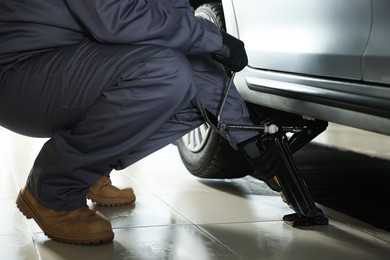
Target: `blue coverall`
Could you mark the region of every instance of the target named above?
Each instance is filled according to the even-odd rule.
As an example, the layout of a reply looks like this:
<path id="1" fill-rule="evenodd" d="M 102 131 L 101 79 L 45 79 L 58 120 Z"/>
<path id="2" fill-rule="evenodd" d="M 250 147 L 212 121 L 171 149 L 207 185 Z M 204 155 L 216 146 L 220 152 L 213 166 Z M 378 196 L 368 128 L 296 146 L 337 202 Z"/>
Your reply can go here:
<path id="1" fill-rule="evenodd" d="M 34 163 L 27 181 L 28 188 L 42 205 L 57 210 L 71 210 L 84 206 L 86 202 L 85 195 L 90 185 L 103 175 L 108 175 L 113 169 L 120 170 L 174 141 L 206 121 L 204 108 L 215 113 L 221 98 L 221 93 L 230 80 L 221 66 L 209 56 L 223 45 L 219 29 L 212 23 L 196 17 L 187 0 L 4 0 L 0 0 L 0 125 L 21 134 L 38 137 L 50 137 L 41 150 Z M 233 123 L 251 124 L 245 104 L 233 87 L 224 114 L 224 120 Z M 222 133 L 233 145 L 254 136 L 255 132 Z"/>

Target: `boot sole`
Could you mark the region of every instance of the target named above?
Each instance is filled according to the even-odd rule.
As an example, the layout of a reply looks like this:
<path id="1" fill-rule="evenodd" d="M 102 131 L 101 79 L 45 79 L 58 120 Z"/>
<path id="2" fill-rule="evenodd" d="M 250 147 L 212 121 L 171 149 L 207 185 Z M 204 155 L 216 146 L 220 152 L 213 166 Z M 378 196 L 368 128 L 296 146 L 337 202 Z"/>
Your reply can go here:
<path id="1" fill-rule="evenodd" d="M 93 245 L 107 243 L 112 241 L 114 237 L 113 233 L 102 234 L 100 238 L 84 238 L 66 237 L 62 234 L 55 234 L 59 232 L 53 231 L 49 228 L 45 226 L 40 216 L 36 213 L 34 208 L 30 204 L 28 200 L 24 198 L 24 196 L 21 191 L 20 191 L 16 201 L 16 205 L 20 212 L 28 219 L 33 219 L 39 226 L 42 230 L 46 236 L 55 241 L 69 244 L 80 245 Z"/>
<path id="2" fill-rule="evenodd" d="M 89 194 L 87 194 L 87 199 L 89 199 L 93 202 L 97 204 L 99 206 L 107 207 L 124 206 L 128 206 L 134 204 L 134 203 L 136 200 L 135 196 L 133 199 L 125 201 L 121 200 L 116 200 L 118 201 L 113 200 L 109 201 L 108 200 L 104 198 L 100 198 Z"/>

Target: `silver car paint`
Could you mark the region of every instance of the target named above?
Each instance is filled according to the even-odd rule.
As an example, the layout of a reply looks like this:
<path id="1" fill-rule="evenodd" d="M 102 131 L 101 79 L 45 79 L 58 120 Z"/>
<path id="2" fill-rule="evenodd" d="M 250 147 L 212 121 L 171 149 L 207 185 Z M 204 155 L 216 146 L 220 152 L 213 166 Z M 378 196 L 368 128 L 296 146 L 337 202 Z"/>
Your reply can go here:
<path id="1" fill-rule="evenodd" d="M 362 79 L 373 82 L 384 83 L 388 80 L 390 51 L 386 46 L 390 39 L 390 21 L 388 15 L 390 8 L 390 1 L 381 0 L 227 0 L 222 0 L 226 23 L 227 31 L 243 40 L 245 43 L 249 58 L 249 66 L 236 76 L 235 82 L 240 93 L 246 101 L 257 104 L 341 124 L 390 135 L 390 89 L 388 85 L 371 85 L 362 81 Z M 349 95 L 360 102 L 379 102 L 384 111 L 389 111 L 388 115 L 374 115 L 360 111 L 353 111 L 315 102 L 306 101 L 299 97 L 303 95 L 321 96 L 332 95 L 336 97 Z M 276 95 L 266 89 L 278 90 L 289 94 L 283 95 Z"/>
<path id="2" fill-rule="evenodd" d="M 368 46 L 364 56 L 363 70 L 364 76 L 364 80 L 366 81 L 390 84 L 390 0 L 373 0 L 373 19 L 372 30 Z"/>
<path id="3" fill-rule="evenodd" d="M 234 0 L 234 4 L 239 30 L 240 37 L 245 43 L 249 58 L 249 66 L 256 68 L 264 68 L 272 70 L 331 77 L 362 80 L 362 57 L 369 38 L 371 23 L 371 1 L 363 0 L 241 0 Z"/>

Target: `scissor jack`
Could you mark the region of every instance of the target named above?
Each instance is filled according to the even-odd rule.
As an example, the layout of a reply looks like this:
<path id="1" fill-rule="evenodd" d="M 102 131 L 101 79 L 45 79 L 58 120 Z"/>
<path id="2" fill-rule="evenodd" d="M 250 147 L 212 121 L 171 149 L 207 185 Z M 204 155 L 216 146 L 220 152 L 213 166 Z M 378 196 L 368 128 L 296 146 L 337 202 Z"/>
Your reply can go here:
<path id="1" fill-rule="evenodd" d="M 269 120 L 258 125 L 245 125 L 227 124 L 221 118 L 225 103 L 233 81 L 235 73 L 233 73 L 230 82 L 225 91 L 216 117 L 210 113 L 207 114 L 215 127 L 220 130 L 256 130 L 263 133 L 256 144 L 259 152 L 260 166 L 256 168 L 253 176 L 261 179 L 273 178 L 280 188 L 286 202 L 296 213 L 286 215 L 282 218 L 285 222 L 293 226 L 327 225 L 328 221 L 321 210 L 316 205 L 297 167 L 292 154 L 308 143 L 325 130 L 328 124 L 327 122 L 316 120 L 308 120 L 304 119 L 295 126 L 284 126 L 283 123 L 277 120 Z M 287 133 L 292 133 L 289 139 Z"/>

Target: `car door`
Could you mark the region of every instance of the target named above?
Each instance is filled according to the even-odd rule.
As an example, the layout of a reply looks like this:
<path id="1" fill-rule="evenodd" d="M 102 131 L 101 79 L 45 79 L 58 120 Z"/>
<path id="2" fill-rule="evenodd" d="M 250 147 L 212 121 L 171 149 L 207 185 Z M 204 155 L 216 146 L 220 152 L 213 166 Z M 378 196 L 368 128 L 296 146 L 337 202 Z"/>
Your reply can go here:
<path id="1" fill-rule="evenodd" d="M 236 18 L 238 35 L 245 43 L 249 58 L 249 66 L 254 68 L 298 74 L 358 80 L 362 80 L 362 58 L 369 39 L 371 23 L 371 0 L 232 0 Z M 389 11 L 389 4 L 386 9 L 381 12 Z"/>
<path id="2" fill-rule="evenodd" d="M 390 39 L 390 17 L 389 13 L 390 9 L 390 1 L 386 0 L 373 0 L 373 21 L 372 30 L 368 46 L 364 56 L 364 62 L 363 66 L 364 74 L 364 81 L 373 82 L 386 84 L 390 84 L 390 49 L 389 45 Z"/>

